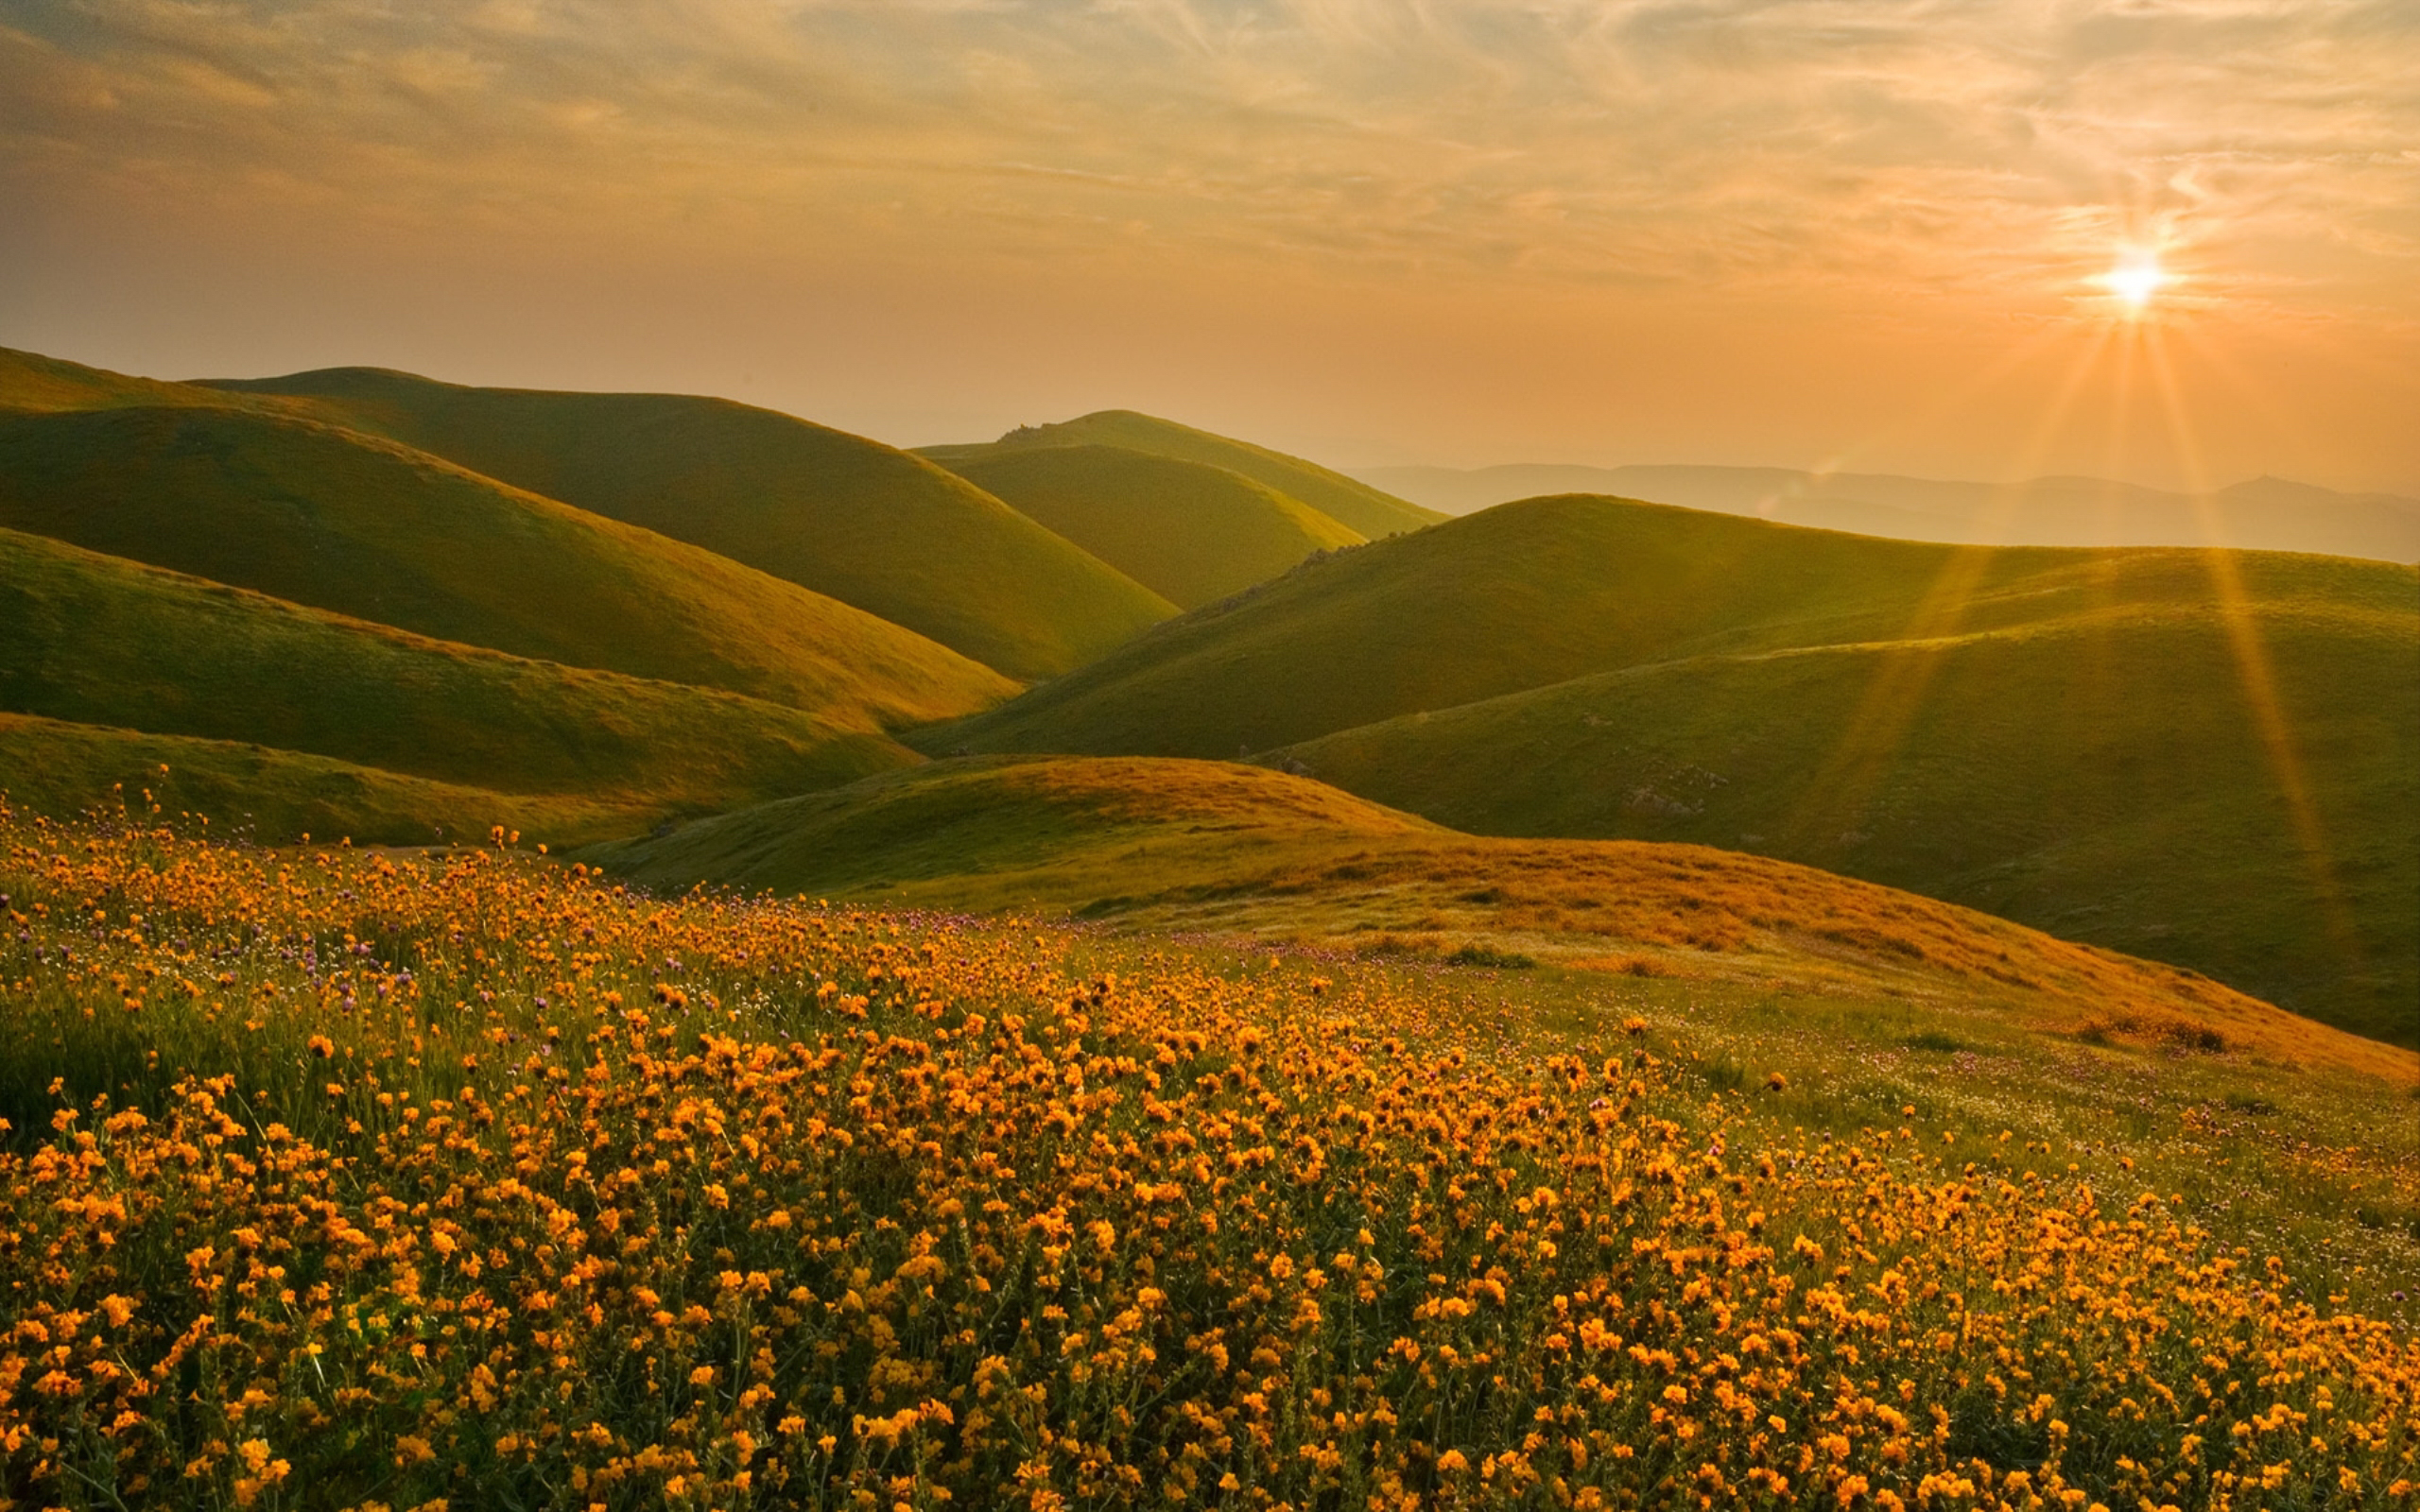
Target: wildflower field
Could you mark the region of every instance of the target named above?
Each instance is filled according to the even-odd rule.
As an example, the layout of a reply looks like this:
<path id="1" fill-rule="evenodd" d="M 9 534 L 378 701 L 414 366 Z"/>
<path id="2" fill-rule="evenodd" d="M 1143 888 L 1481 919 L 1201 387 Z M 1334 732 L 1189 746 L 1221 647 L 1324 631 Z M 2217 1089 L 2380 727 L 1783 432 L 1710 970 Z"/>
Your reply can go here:
<path id="1" fill-rule="evenodd" d="M 2351 1291 L 2305 1295 L 2302 1253 L 2264 1253 L 2185 1197 L 2049 1151 L 2026 1161 L 1919 1114 L 1835 1130 L 1785 1117 L 1789 1078 L 1719 1074 L 1675 1023 L 1478 1010 L 1470 975 L 1115 943 L 1049 927 L 731 896 L 652 897 L 504 844 L 412 854 L 222 845 L 137 824 L 60 826 L 0 811 L 0 1505 L 477 1507 L 1409 1506 L 2294 1508 L 2420 1506 L 2420 1340 Z"/>

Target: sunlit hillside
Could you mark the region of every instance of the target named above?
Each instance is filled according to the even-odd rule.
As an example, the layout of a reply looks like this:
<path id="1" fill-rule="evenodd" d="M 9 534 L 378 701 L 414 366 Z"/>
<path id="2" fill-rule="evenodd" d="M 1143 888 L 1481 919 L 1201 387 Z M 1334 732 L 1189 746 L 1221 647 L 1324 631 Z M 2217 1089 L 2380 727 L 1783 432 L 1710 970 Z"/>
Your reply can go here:
<path id="1" fill-rule="evenodd" d="M 839 726 L 875 730 L 967 713 L 1003 699 L 1015 686 L 990 669 L 861 610 L 668 538 L 512 489 L 393 442 L 300 419 L 229 408 L 121 407 L 0 418 L 0 524 L 441 639 L 565 663 L 727 689 L 812 711 Z"/>
<path id="2" fill-rule="evenodd" d="M 2007 1023 L 2059 1034 L 2236 1051 L 2287 1063 L 2417 1081 L 2420 1060 L 2293 1016 L 2191 973 L 2068 943 L 1982 914 L 1785 863 L 1695 846 L 1480 838 L 1444 829 L 1300 777 L 1232 764 L 1133 758 L 977 758 L 945 762 L 692 822 L 657 837 L 594 848 L 581 854 L 636 881 L 676 891 L 700 882 L 928 910 L 1068 914 L 1127 927 L 1415 960 L 1547 963 L 1636 976 L 1910 998 L 1996 1009 Z"/>
<path id="3" fill-rule="evenodd" d="M 0 1148 L 0 1287 L 18 1299 L 0 1356 L 0 1477 L 39 1503 L 534 1505 L 864 1505 L 1115 1504 L 1664 1506 L 1680 1485 L 1751 1505 L 2401 1505 L 2420 1467 L 2420 1367 L 2401 1278 L 2416 1259 L 2409 1094 L 2340 1074 L 2322 1100 L 2287 1076 L 2079 1046 L 2063 1062 L 1960 1049 L 1956 1076 L 1924 1075 L 1916 1049 L 1834 1061 L 1824 1040 L 1730 1037 L 1634 978 L 1575 995 L 1525 972 L 1432 971 L 1121 944 L 1059 929 L 722 897 L 661 900 L 483 847 L 406 855 L 198 846 L 163 828 L 63 830 L 0 812 L 0 1107 L 19 1135 Z"/>
<path id="4" fill-rule="evenodd" d="M 1574 497 L 1506 507 L 1316 564 L 1239 603 L 1186 617 L 1096 664 L 940 736 L 977 748 L 1227 756 L 1275 749 L 1348 790 L 1480 833 L 1679 839 L 1783 856 L 1978 906 L 2072 937 L 2194 968 L 2328 1022 L 2412 1044 L 2420 879 L 2420 578 L 2410 567 L 2269 553 L 1961 551 L 1605 500 Z"/>
<path id="5" fill-rule="evenodd" d="M 605 799 L 616 811 L 696 812 L 827 785 L 916 760 L 889 737 L 741 696 L 530 661 L 409 634 L 99 555 L 36 536 L 0 529 L 0 710 L 80 725 L 265 746 L 451 784 L 536 796 Z M 36 783 L 58 790 L 74 777 L 38 765 L 67 750 L 109 748 L 18 744 L 37 758 Z"/>
<path id="6" fill-rule="evenodd" d="M 276 379 L 214 384 L 230 392 L 299 398 L 340 423 L 389 437 L 517 487 L 686 541 L 890 620 L 1018 679 L 1056 675 L 1090 660 L 1173 611 L 1167 601 L 940 467 L 874 441 L 729 401 L 674 395 L 561 393 L 466 387 L 378 369 L 342 369 Z"/>
<path id="7" fill-rule="evenodd" d="M 1010 452 L 1082 445 L 1109 446 L 1219 467 L 1254 480 L 1305 504 L 1370 539 L 1417 530 L 1444 517 L 1438 512 L 1415 506 L 1342 473 L 1262 447 L 1129 410 L 1105 410 L 1063 422 L 1020 428 L 993 442 L 919 448 L 921 454 L 953 466 L 978 461 Z"/>
<path id="8" fill-rule="evenodd" d="M 1003 451 L 944 465 L 1184 609 L 1196 608 L 1277 576 L 1315 553 L 1363 543 L 1364 536 L 1284 493 L 1226 469 L 1111 446 L 1073 445 Z"/>

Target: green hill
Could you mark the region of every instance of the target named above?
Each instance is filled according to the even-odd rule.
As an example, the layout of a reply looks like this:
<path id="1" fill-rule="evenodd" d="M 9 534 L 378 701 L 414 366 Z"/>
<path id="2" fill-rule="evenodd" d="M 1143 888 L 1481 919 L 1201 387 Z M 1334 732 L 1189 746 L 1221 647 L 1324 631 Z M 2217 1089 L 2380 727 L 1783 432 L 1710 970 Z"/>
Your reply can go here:
<path id="1" fill-rule="evenodd" d="M 597 846 L 580 853 L 639 882 L 673 889 L 703 882 L 896 906 L 1073 914 L 1122 925 L 1439 962 L 1533 960 L 1624 974 L 1751 985 L 1761 990 L 1875 993 L 1980 1005 L 2039 1031 L 2224 1045 L 2284 1060 L 2346 1067 L 2408 1083 L 2412 1057 L 2291 1016 L 2194 974 L 2063 941 L 1996 918 L 1788 863 L 1692 846 L 1628 842 L 1495 839 L 1464 835 L 1305 779 L 1232 764 L 1141 759 L 988 757 L 945 762 L 692 822 L 655 838 Z"/>
<path id="2" fill-rule="evenodd" d="M 933 738 L 938 745 L 994 749 L 1231 757 L 1415 711 L 1437 709 L 1719 644 L 1754 648 L 1799 644 L 1810 622 L 1833 622 L 1824 640 L 1897 635 L 1955 548 L 1813 532 L 1697 512 L 1596 498 L 1560 498 L 1507 506 L 1314 563 L 1242 601 L 1194 612 L 1077 672 Z M 1994 571 L 2022 571 L 2013 552 Z"/>
<path id="3" fill-rule="evenodd" d="M 188 385 L 135 377 L 0 346 L 0 412 L 36 413 L 123 407 L 190 406 L 273 410 L 285 407 L 281 400 L 223 393 Z"/>
<path id="4" fill-rule="evenodd" d="M 2420 881 L 2420 576 L 2408 567 L 2331 558 L 2161 550 L 1976 549 L 1889 541 L 1598 498 L 1524 501 L 1314 564 L 1239 602 L 1185 616 L 1085 670 L 921 741 L 982 748 L 1217 756 L 1265 750 L 1360 795 L 1482 833 L 1684 839 L 1787 857 L 1995 911 L 2063 935 L 2193 967 L 2300 1011 L 2405 1044 L 2420 1042 L 2420 925 L 2411 905 Z M 2240 656 L 2257 646 L 2272 690 L 2247 695 Z M 2279 777 L 2278 740 L 2296 782 Z"/>
<path id="5" fill-rule="evenodd" d="M 1104 445 L 1222 468 L 1263 484 L 1306 505 L 1370 540 L 1420 529 L 1446 517 L 1395 497 L 1361 481 L 1284 454 L 1132 411 L 1108 409 L 1063 422 L 1016 429 L 995 442 L 920 448 L 920 454 L 954 468 L 1011 452 L 1069 446 Z"/>
<path id="6" fill-rule="evenodd" d="M 583 670 L 443 643 L 85 551 L 46 538 L 0 529 L 0 710 L 70 723 L 261 745 L 467 787 L 530 795 L 608 798 L 626 808 L 685 813 L 832 785 L 916 759 L 885 735 L 841 728 L 814 714 L 722 692 Z M 0 786 L 17 785 L 14 775 L 0 770 Z"/>
<path id="7" fill-rule="evenodd" d="M 268 747 L 0 713 L 0 799 L 28 813 L 63 819 L 96 808 L 107 816 L 118 807 L 215 834 L 281 844 L 302 838 L 410 845 L 475 840 L 495 825 L 524 833 L 526 843 L 571 844 L 642 832 L 666 817 L 663 804 L 619 794 L 521 794 L 444 782 Z"/>
<path id="8" fill-rule="evenodd" d="M 1499 834 L 1624 836 L 1713 844 L 1789 858 L 1962 902 L 2083 941 L 2191 966 L 2263 998 L 2385 1040 L 2420 1045 L 2420 777 L 2409 756 L 2420 743 L 2420 618 L 2330 595 L 2319 581 L 2298 600 L 2280 583 L 2236 627 L 2215 606 L 2130 606 L 1980 634 L 1685 661 L 1625 671 L 1335 733 L 1285 753 L 1324 780 L 1463 828 Z M 2236 628 L 2249 628 L 2265 649 L 2311 822 L 2301 823 L 2237 663 Z M 2333 558 L 2286 558 L 2324 579 Z"/>
<path id="9" fill-rule="evenodd" d="M 990 669 L 863 611 L 679 541 L 498 484 L 396 443 L 302 419 L 222 409 L 146 407 L 0 418 L 0 524 L 442 639 L 566 663 L 720 688 L 814 711 L 842 727 L 872 730 L 968 713 L 1004 698 L 1014 687 Z"/>
<path id="10" fill-rule="evenodd" d="M 674 395 L 570 393 L 466 387 L 374 369 L 340 369 L 251 382 L 213 382 L 213 389 L 304 399 L 336 422 L 385 436 L 513 486 L 689 542 L 899 624 L 1018 679 L 1054 676 L 1090 660 L 1174 611 L 1166 601 L 952 473 L 923 459 L 861 438 L 727 401 Z"/>
<path id="11" fill-rule="evenodd" d="M 1274 577 L 1316 553 L 1361 543 L 1364 537 L 1295 499 L 1226 469 L 1109 446 L 1083 445 L 1011 451 L 947 465 L 958 473 L 1184 610 L 1199 607 Z"/>

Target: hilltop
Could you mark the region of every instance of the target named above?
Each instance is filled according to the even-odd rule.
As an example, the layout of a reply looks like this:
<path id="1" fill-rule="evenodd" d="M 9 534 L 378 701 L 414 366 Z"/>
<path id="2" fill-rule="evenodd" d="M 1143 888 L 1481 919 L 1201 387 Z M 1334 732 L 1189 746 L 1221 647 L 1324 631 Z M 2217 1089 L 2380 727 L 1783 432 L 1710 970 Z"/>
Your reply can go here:
<path id="1" fill-rule="evenodd" d="M 1442 708 L 1719 644 L 1753 649 L 1798 644 L 1806 637 L 1877 639 L 1898 634 L 1950 556 L 1945 548 L 1807 531 L 1624 501 L 1567 497 L 1505 507 L 1319 561 L 1233 602 L 1196 611 L 997 710 L 935 733 L 930 742 L 985 749 L 1232 757 L 1409 713 Z"/>
<path id="2" fill-rule="evenodd" d="M 269 747 L 466 788 L 599 801 L 623 814 L 693 813 L 840 782 L 917 759 L 885 735 L 841 728 L 804 712 L 717 691 L 555 665 L 430 639 L 97 554 L 37 536 L 0 528 L 0 709 L 80 726 Z M 78 743 L 46 745 L 22 730 L 15 750 L 110 752 L 113 736 L 84 734 Z M 35 766 L 36 782 L 57 788 L 61 776 Z"/>
<path id="3" fill-rule="evenodd" d="M 919 454 L 949 466 L 981 461 L 1009 452 L 1084 445 L 1103 445 L 1222 468 L 1260 483 L 1307 506 L 1371 540 L 1420 529 L 1444 517 L 1344 474 L 1272 450 L 1129 410 L 1104 410 L 1063 422 L 1018 428 L 994 442 L 919 448 Z"/>
<path id="4" fill-rule="evenodd" d="M 1066 914 L 1164 933 L 1347 949 L 1371 957 L 1492 962 L 1536 960 L 1641 976 L 1990 1003 L 2011 1022 L 2049 1034 L 2115 1034 L 2140 1043 L 2204 1042 L 2409 1081 L 2411 1058 L 2290 1015 L 2195 974 L 2062 940 L 1985 914 L 1798 866 L 1700 846 L 1587 840 L 1524 841 L 1467 835 L 1300 777 L 1234 764 L 1136 758 L 986 758 L 947 761 L 688 823 L 658 837 L 593 848 L 581 854 L 634 880 L 675 890 L 701 882 L 922 909 Z"/>
<path id="5" fill-rule="evenodd" d="M 861 610 L 690 545 L 498 483 L 398 443 L 298 417 L 219 407 L 124 407 L 0 417 L 0 524 L 440 639 L 563 663 L 720 688 L 815 712 L 838 726 L 872 731 L 970 713 L 1005 698 L 1016 686 L 987 667 Z"/>
<path id="6" fill-rule="evenodd" d="M 1514 464 L 1467 471 L 1430 467 L 1360 469 L 1362 479 L 1454 515 L 1534 496 L 1583 492 L 1634 498 L 1818 527 L 1945 543 L 2088 546 L 2209 546 L 2337 554 L 2408 563 L 2420 558 L 2420 500 L 2384 493 L 2348 493 L 2265 476 L 2197 496 L 2093 477 L 2049 476 L 2001 484 L 1936 480 L 1888 474 L 1814 472 L 1774 468 L 1638 465 L 1612 468 L 1545 464 Z"/>
<path id="7" fill-rule="evenodd" d="M 302 401 L 320 416 L 430 453 L 493 479 L 690 543 L 890 620 L 1019 680 L 1056 675 L 1084 662 L 1175 611 L 1164 599 L 949 472 L 903 451 L 795 418 L 722 400 L 676 395 L 580 393 L 470 387 L 374 369 L 335 369 L 271 379 L 208 382 L 214 390 Z"/>
<path id="8" fill-rule="evenodd" d="M 1186 615 L 1088 669 L 919 741 L 996 750 L 1219 756 L 1254 751 L 1379 801 L 1480 833 L 1680 839 L 1797 860 L 1985 909 L 2066 936 L 2194 968 L 2326 1022 L 2414 1044 L 2420 850 L 2420 576 L 2412 569 L 2332 558 L 2173 551 L 1973 550 L 1856 537 L 1619 501 L 1568 497 L 1507 506 L 1313 565 L 1235 603 Z"/>
<path id="9" fill-rule="evenodd" d="M 1362 543 L 1363 536 L 1292 497 L 1226 469 L 1099 444 L 1011 450 L 944 465 L 1183 609 L 1196 608 L 1277 576 L 1314 554 Z"/>

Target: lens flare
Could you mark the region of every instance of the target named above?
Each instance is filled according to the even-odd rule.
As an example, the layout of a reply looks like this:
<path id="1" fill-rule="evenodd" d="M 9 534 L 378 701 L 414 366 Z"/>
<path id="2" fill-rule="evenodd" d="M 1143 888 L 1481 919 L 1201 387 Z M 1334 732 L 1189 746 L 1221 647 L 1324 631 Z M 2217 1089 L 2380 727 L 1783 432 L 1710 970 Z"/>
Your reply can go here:
<path id="1" fill-rule="evenodd" d="M 2138 318 L 2148 311 L 2156 296 L 2175 280 L 2151 252 L 2127 253 L 2117 266 L 2095 281 L 2115 298 L 2122 311 L 2130 318 Z"/>

